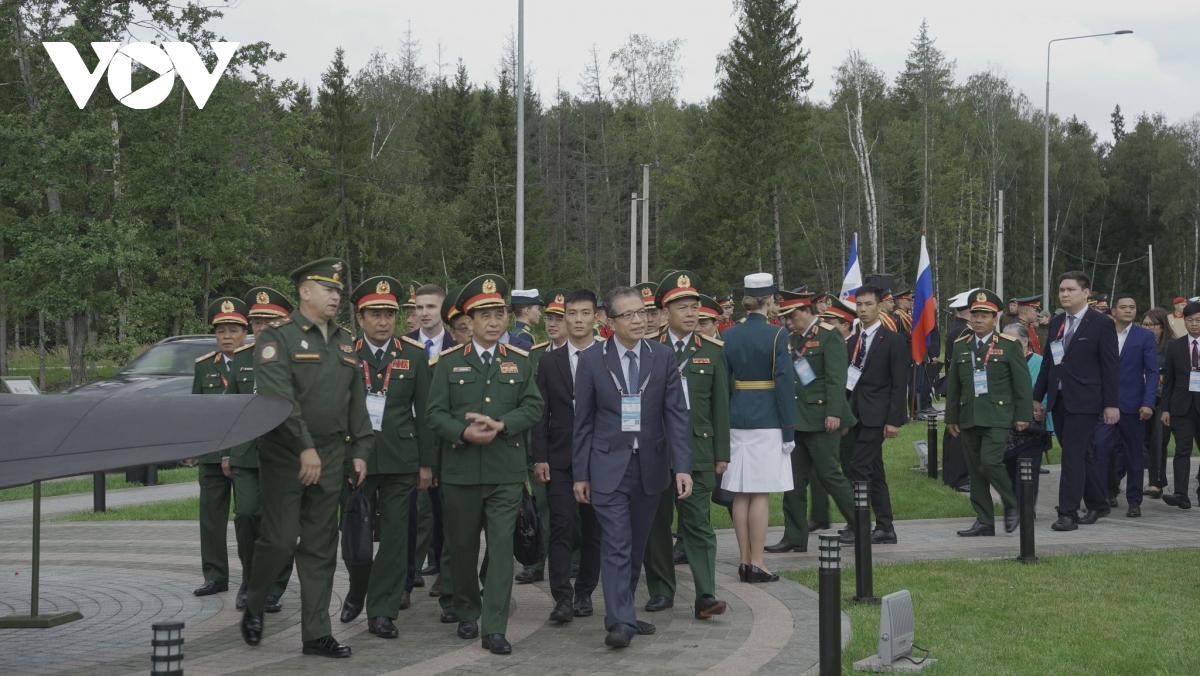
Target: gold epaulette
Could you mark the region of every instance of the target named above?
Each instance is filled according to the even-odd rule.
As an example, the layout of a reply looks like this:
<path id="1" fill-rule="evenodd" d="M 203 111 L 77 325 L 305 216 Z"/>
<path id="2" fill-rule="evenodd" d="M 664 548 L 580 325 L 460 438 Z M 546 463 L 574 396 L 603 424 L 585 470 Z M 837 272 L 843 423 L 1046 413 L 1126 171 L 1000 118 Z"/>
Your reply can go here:
<path id="1" fill-rule="evenodd" d="M 457 350 L 465 348 L 470 343 L 463 343 L 447 349 L 439 353 L 435 358 L 446 355 Z"/>
<path id="2" fill-rule="evenodd" d="M 528 352 L 519 348 L 515 347 L 510 344 L 503 344 L 503 347 L 506 352 L 510 351 L 522 356 L 528 358 L 529 354 Z"/>
<path id="3" fill-rule="evenodd" d="M 246 350 L 254 348 L 254 344 L 248 344 L 241 347 L 240 347 L 235 350 L 235 354 Z"/>
<path id="4" fill-rule="evenodd" d="M 1006 334 L 1002 333 L 998 335 L 1002 339 L 1014 342 L 1017 342 L 1018 339 L 1016 337 Z"/>
<path id="5" fill-rule="evenodd" d="M 968 333 L 955 340 L 955 343 L 962 342 L 969 339 L 973 337 L 974 333 Z"/>
<path id="6" fill-rule="evenodd" d="M 723 346 L 725 341 L 705 335 L 700 336 L 701 339 L 712 343 L 718 346 Z"/>
<path id="7" fill-rule="evenodd" d="M 291 317 L 285 317 L 272 322 L 271 322 L 269 326 L 274 328 L 275 327 L 279 327 L 287 324 L 292 321 Z"/>
<path id="8" fill-rule="evenodd" d="M 835 327 L 825 322 L 819 322 L 819 327 L 828 331 L 833 331 Z"/>
<path id="9" fill-rule="evenodd" d="M 425 349 L 425 346 L 420 342 L 406 335 L 401 336 L 399 340 L 406 342 L 410 344 L 423 350 Z"/>
<path id="10" fill-rule="evenodd" d="M 535 350 L 543 348 L 548 346 L 551 344 L 550 341 L 544 341 L 533 346 L 531 350 Z"/>
<path id="11" fill-rule="evenodd" d="M 217 351 L 213 351 L 195 359 L 195 363 L 199 364 L 200 363 L 212 357 L 218 353 Z"/>

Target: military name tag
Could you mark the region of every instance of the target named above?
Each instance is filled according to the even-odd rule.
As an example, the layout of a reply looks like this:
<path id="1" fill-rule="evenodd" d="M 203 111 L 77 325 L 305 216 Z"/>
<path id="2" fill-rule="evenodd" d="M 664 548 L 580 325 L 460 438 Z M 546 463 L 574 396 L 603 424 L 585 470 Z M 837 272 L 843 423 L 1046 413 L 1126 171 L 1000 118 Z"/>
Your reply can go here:
<path id="1" fill-rule="evenodd" d="M 254 371 L 253 367 L 247 367 L 243 366 L 245 367 L 240 367 L 240 369 L 239 370 L 243 372 L 248 371 Z"/>
<path id="2" fill-rule="evenodd" d="M 343 362 L 351 366 L 358 367 L 358 361 L 354 356 L 343 355 L 341 358 Z"/>
<path id="3" fill-rule="evenodd" d="M 511 362 L 502 362 L 500 369 L 502 374 L 515 374 L 519 373 L 518 367 L 515 363 Z"/>
<path id="4" fill-rule="evenodd" d="M 1056 340 L 1050 344 L 1050 348 L 1054 364 L 1057 365 L 1061 364 L 1064 356 L 1064 348 L 1061 340 Z"/>
<path id="5" fill-rule="evenodd" d="M 381 431 L 386 400 L 385 396 L 378 394 L 366 394 L 366 406 L 370 419 L 373 431 Z"/>
<path id="6" fill-rule="evenodd" d="M 692 361 L 695 364 L 710 364 L 712 361 L 708 358 L 693 358 Z"/>
<path id="7" fill-rule="evenodd" d="M 809 348 L 820 347 L 820 342 L 816 340 L 810 340 L 805 343 L 804 347 Z"/>
<path id="8" fill-rule="evenodd" d="M 853 392 L 862 373 L 862 370 L 855 366 L 849 365 L 847 372 L 847 379 L 846 390 Z"/>
<path id="9" fill-rule="evenodd" d="M 300 361 L 316 361 L 321 359 L 321 353 L 317 352 L 294 352 L 292 355 L 293 360 Z"/>
<path id="10" fill-rule="evenodd" d="M 453 367 L 452 371 L 456 373 L 465 372 L 470 372 L 472 367 L 466 366 L 464 367 Z"/>
<path id="11" fill-rule="evenodd" d="M 640 397 L 636 396 L 622 396 L 621 401 L 621 432 L 640 432 L 640 426 L 641 406 Z"/>
<path id="12" fill-rule="evenodd" d="M 977 396 L 988 394 L 988 390 L 987 371 L 982 369 L 973 371 L 973 376 L 974 394 Z"/>
<path id="13" fill-rule="evenodd" d="M 802 358 L 794 362 L 794 368 L 802 386 L 807 386 L 813 382 L 816 378 L 815 373 L 811 366 L 808 362 L 806 358 Z"/>
<path id="14" fill-rule="evenodd" d="M 1200 392 L 1200 370 L 1194 370 L 1190 372 L 1189 385 L 1189 392 Z"/>

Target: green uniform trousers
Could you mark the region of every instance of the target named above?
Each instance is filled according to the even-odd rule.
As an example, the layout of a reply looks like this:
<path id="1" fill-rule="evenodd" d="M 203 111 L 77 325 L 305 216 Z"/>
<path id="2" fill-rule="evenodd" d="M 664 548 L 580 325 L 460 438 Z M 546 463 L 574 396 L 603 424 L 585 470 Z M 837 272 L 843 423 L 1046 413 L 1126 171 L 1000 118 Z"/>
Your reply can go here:
<path id="1" fill-rule="evenodd" d="M 202 569 L 205 580 L 221 583 L 227 583 L 229 579 L 229 570 L 226 538 L 233 481 L 224 475 L 220 463 L 198 464 L 198 480 L 200 488 L 200 541 Z"/>
<path id="2" fill-rule="evenodd" d="M 259 534 L 261 522 L 259 469 L 233 466 L 232 471 L 235 523 L 235 534 L 238 545 L 239 558 L 242 564 L 242 575 L 243 583 L 248 585 L 253 567 L 255 544 Z M 277 578 L 269 594 L 278 597 L 282 596 L 290 579 L 294 564 L 290 559 Z"/>
<path id="3" fill-rule="evenodd" d="M 715 568 L 716 536 L 711 524 L 711 494 L 718 478 L 714 471 L 692 471 L 693 489 L 691 496 L 682 501 L 677 501 L 674 481 L 661 495 L 659 505 L 651 526 L 644 559 L 647 589 L 651 596 L 663 596 L 674 600 L 676 583 L 671 532 L 671 523 L 677 504 L 679 512 L 677 530 L 694 579 L 696 599 L 706 595 L 715 596 Z"/>
<path id="4" fill-rule="evenodd" d="M 367 599 L 367 616 L 397 619 L 407 573 L 408 539 L 407 534 L 411 493 L 416 489 L 418 478 L 416 473 L 403 474 L 377 474 L 367 476 L 364 488 L 372 513 L 378 512 L 380 521 L 379 530 L 379 542 L 372 564 L 346 565 L 351 581 L 348 598 Z"/>
<path id="5" fill-rule="evenodd" d="M 413 556 L 418 574 L 425 565 L 426 558 L 430 555 L 430 551 L 432 547 L 434 522 L 432 505 L 428 491 L 422 491 L 417 497 L 417 534 Z M 429 557 L 432 563 L 437 557 Z"/>
<path id="6" fill-rule="evenodd" d="M 853 491 L 850 483 L 843 471 L 839 445 L 842 438 L 839 431 L 832 434 L 821 432 L 799 432 L 795 433 L 795 447 L 791 455 L 791 460 L 794 488 L 784 494 L 783 499 L 785 522 L 784 541 L 793 544 L 807 546 L 809 535 L 807 518 L 806 491 L 809 485 L 815 486 L 819 480 L 824 492 L 831 496 L 847 523 L 851 523 L 853 515 Z M 828 501 L 824 509 L 828 510 Z"/>
<path id="7" fill-rule="evenodd" d="M 1000 495 L 1005 509 L 1016 510 L 1016 499 L 1003 459 L 1009 430 L 1005 428 L 981 427 L 961 428 L 962 445 L 971 483 L 970 501 L 980 523 L 994 526 L 994 506 L 990 489 L 994 487 Z"/>
<path id="8" fill-rule="evenodd" d="M 300 584 L 302 641 L 310 641 L 332 634 L 329 610 L 337 559 L 339 498 L 345 478 L 342 469 L 347 448 L 344 440 L 337 440 L 316 446 L 323 466 L 318 483 L 305 487 L 299 480 L 299 457 L 286 449 L 269 447 L 260 441 L 260 479 L 262 490 L 262 519 L 260 533 L 255 550 L 255 564 L 246 601 L 246 608 L 253 614 L 262 613 L 265 599 L 279 572 L 294 558 Z"/>
<path id="9" fill-rule="evenodd" d="M 821 482 L 819 476 L 813 476 L 810 483 L 811 501 L 811 520 L 821 523 L 831 523 L 828 495 L 827 489 Z M 843 476 L 850 478 L 850 460 L 852 456 L 855 442 L 855 433 L 851 431 L 845 435 L 840 437 L 839 446 L 840 464 Z M 851 483 L 851 498 L 853 498 L 853 487 Z"/>
<path id="10" fill-rule="evenodd" d="M 441 490 L 447 547 L 450 558 L 449 567 L 454 579 L 464 581 L 462 590 L 454 589 L 453 602 L 460 622 L 480 621 L 480 635 L 506 634 L 513 581 L 513 536 L 523 483 L 505 484 L 461 485 L 441 484 Z M 480 531 L 486 532 L 486 546 L 489 561 L 482 596 L 474 582 L 478 574 Z"/>

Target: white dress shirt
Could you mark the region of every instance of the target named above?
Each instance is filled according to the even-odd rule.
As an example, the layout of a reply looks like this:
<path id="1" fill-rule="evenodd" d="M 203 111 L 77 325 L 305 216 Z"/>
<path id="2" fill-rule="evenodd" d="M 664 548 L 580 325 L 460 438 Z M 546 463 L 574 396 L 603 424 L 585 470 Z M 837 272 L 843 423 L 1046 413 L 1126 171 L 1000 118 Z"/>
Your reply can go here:
<path id="1" fill-rule="evenodd" d="M 637 357 L 639 373 L 639 379 L 645 380 L 645 370 L 646 366 L 642 358 L 641 350 L 642 342 L 640 339 L 632 350 L 626 349 L 618 340 L 614 338 L 613 342 L 616 346 L 618 357 L 628 390 L 627 394 L 633 395 L 637 393 L 640 386 L 641 382 L 634 383 L 630 382 L 629 359 L 625 357 L 627 353 L 631 352 Z M 639 449 L 638 439 L 635 433 L 633 444 L 633 448 L 635 452 Z"/>
<path id="2" fill-rule="evenodd" d="M 1123 350 L 1124 345 L 1131 331 L 1132 323 L 1131 323 L 1125 327 L 1125 329 L 1117 332 L 1118 342 L 1118 354 L 1120 355 Z"/>

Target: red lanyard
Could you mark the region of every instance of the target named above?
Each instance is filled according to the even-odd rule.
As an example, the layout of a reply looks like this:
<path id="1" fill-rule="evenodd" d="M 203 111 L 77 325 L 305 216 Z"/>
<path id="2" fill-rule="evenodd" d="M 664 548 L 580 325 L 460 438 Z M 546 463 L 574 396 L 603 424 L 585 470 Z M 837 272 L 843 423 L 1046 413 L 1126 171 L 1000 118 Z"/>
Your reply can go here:
<path id="1" fill-rule="evenodd" d="M 998 334 L 993 333 L 993 336 L 987 347 L 988 348 L 985 354 L 984 363 L 984 367 L 985 369 L 992 353 L 992 349 L 998 340 Z M 975 357 L 975 354 L 976 353 L 972 352 L 972 361 L 974 366 Z"/>
<path id="2" fill-rule="evenodd" d="M 390 382 L 390 377 L 395 360 L 390 360 L 387 365 L 382 385 L 382 394 L 386 395 L 388 391 Z M 373 387 L 371 381 L 369 365 L 366 359 L 362 359 L 362 363 L 364 372 L 365 385 L 368 393 L 373 393 Z"/>

